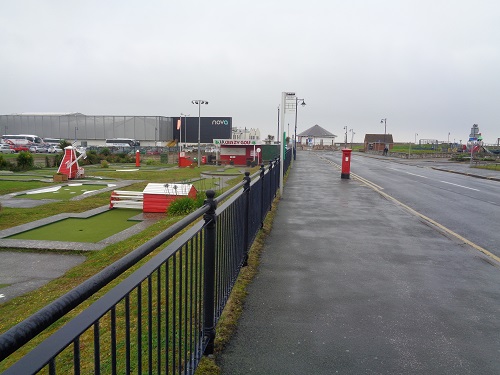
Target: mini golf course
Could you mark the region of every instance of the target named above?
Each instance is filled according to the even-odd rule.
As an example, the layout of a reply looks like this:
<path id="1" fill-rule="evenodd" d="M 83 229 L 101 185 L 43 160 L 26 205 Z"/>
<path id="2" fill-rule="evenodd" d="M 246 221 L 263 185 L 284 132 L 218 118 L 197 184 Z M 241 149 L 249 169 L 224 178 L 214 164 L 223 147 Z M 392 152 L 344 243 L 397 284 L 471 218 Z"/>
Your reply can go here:
<path id="1" fill-rule="evenodd" d="M 108 187 L 110 185 L 95 185 L 76 183 L 71 183 L 64 186 L 53 186 L 28 192 L 24 194 L 16 196 L 16 198 L 39 199 L 49 199 L 68 200 L 76 196 L 89 193 L 98 190 Z"/>
<path id="2" fill-rule="evenodd" d="M 42 226 L 7 237 L 7 239 L 51 241 L 85 242 L 96 243 L 103 240 L 138 223 L 130 218 L 138 215 L 140 211 L 131 209 L 114 209 L 90 217 L 85 219 L 79 218 L 69 218 Z"/>

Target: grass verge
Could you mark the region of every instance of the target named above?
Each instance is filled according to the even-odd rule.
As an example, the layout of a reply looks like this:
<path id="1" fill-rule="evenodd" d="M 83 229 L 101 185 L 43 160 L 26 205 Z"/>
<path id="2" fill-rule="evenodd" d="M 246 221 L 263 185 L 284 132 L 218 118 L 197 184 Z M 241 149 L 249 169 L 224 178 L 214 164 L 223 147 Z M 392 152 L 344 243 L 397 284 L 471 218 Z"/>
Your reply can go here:
<path id="1" fill-rule="evenodd" d="M 491 164 L 489 165 L 483 165 L 477 166 L 474 168 L 489 170 L 500 171 L 500 164 Z"/>

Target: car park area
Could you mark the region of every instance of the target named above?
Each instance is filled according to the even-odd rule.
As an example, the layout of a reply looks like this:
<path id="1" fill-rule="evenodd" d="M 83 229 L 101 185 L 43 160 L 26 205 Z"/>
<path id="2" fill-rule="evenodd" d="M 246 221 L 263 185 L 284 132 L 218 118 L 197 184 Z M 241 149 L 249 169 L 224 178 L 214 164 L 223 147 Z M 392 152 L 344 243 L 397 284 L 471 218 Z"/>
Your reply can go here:
<path id="1" fill-rule="evenodd" d="M 0 147 L 0 153 L 8 154 L 11 153 L 15 153 L 15 151 L 10 145 L 6 144 L 1 144 Z"/>

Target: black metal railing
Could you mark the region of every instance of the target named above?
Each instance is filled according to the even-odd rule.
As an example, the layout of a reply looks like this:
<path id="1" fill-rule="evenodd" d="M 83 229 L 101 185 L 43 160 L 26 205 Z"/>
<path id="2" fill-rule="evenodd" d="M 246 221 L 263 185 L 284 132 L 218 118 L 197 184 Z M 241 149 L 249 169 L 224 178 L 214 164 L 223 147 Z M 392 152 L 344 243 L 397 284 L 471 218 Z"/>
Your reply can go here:
<path id="1" fill-rule="evenodd" d="M 251 176 L 246 172 L 243 182 L 216 198 L 214 191 L 208 191 L 205 205 L 62 297 L 0 336 L 0 360 L 3 360 L 64 315 L 160 246 L 173 239 L 165 248 L 71 320 L 6 370 L 2 374 L 33 374 L 42 370 L 51 374 L 111 373 L 116 374 L 126 373 L 193 374 L 203 354 L 212 354 L 216 327 L 242 266 L 246 265 L 249 249 L 264 221 L 279 187 L 279 160 L 274 160 L 266 168 L 262 165 L 260 171 Z M 284 171 L 288 168 L 291 155 L 291 149 L 286 153 Z"/>

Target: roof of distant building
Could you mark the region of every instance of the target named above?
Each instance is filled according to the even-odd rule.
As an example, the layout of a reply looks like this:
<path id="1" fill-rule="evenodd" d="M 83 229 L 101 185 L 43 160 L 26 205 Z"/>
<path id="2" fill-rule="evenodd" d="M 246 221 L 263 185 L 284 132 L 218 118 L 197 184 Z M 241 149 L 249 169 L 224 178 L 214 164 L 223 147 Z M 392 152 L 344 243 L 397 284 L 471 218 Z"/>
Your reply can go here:
<path id="1" fill-rule="evenodd" d="M 79 115 L 83 116 L 83 114 L 82 113 L 74 112 L 67 113 L 59 112 L 27 112 L 23 113 L 14 113 L 10 115 L 21 116 L 64 116 L 75 115 Z"/>
<path id="2" fill-rule="evenodd" d="M 338 137 L 320 126 L 316 124 L 312 127 L 298 134 L 298 136 L 304 136 L 302 137 L 309 136 L 307 137 L 326 138 L 333 138 Z"/>

